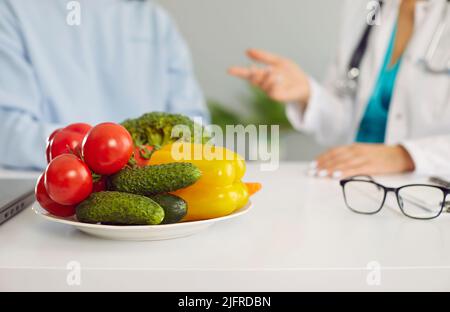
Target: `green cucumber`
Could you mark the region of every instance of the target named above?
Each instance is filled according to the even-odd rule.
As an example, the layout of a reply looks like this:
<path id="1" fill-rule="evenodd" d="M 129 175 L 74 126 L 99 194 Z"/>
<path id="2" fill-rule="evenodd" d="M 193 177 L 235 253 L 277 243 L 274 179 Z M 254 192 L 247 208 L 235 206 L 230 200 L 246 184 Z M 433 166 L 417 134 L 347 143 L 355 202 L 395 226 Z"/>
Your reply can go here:
<path id="1" fill-rule="evenodd" d="M 186 216 L 187 212 L 187 203 L 181 198 L 175 195 L 171 194 L 160 194 L 149 197 L 161 206 L 164 210 L 165 216 L 161 224 L 167 224 L 176 223 L 182 220 Z"/>
<path id="2" fill-rule="evenodd" d="M 151 165 L 143 167 L 130 168 L 126 168 L 111 176 L 110 181 L 110 186 L 112 190 L 116 191 L 148 196 L 175 191 L 189 186 L 195 183 L 201 176 L 201 171 L 194 165 L 190 163 L 168 163 L 170 164 L 155 165 Z"/>
<path id="3" fill-rule="evenodd" d="M 153 225 L 160 224 L 164 218 L 164 209 L 157 203 L 151 199 L 143 196 L 125 193 L 124 192 L 99 192 L 91 194 L 88 198 L 76 207 L 76 214 L 78 221 L 86 223 L 98 223 L 116 225 Z"/>

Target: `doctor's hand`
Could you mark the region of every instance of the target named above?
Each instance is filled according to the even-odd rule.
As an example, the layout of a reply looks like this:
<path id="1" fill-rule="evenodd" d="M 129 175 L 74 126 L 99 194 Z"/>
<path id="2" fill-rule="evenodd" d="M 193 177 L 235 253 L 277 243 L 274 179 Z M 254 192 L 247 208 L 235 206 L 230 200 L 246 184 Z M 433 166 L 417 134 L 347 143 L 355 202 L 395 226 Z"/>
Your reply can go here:
<path id="1" fill-rule="evenodd" d="M 351 145 L 338 147 L 331 149 L 319 156 L 313 164 L 309 174 L 324 177 L 342 178 L 357 175 L 372 175 L 402 173 L 414 170 L 415 166 L 413 161 L 406 149 L 399 145 L 395 146 L 391 146 L 380 144 L 353 144 Z"/>
<path id="2" fill-rule="evenodd" d="M 247 80 L 254 85 L 260 88 L 267 93 L 267 95 L 277 101 L 284 102 L 293 102 L 297 103 L 304 109 L 309 100 L 310 94 L 310 84 L 307 75 L 291 60 L 262 51 L 254 49 L 247 50 L 248 57 L 266 66 L 262 68 L 256 66 L 244 67 L 232 67 L 227 71 L 232 75 Z"/>

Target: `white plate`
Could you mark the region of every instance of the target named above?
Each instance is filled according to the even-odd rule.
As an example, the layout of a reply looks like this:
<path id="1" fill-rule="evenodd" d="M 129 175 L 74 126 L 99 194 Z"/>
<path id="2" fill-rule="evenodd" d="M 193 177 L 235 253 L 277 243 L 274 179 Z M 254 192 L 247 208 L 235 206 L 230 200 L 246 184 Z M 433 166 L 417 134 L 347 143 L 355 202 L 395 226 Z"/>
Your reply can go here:
<path id="1" fill-rule="evenodd" d="M 78 222 L 75 217 L 65 218 L 59 217 L 52 215 L 43 209 L 37 202 L 33 205 L 32 210 L 38 215 L 50 221 L 60 223 L 71 225 L 83 232 L 106 239 L 143 241 L 144 240 L 160 240 L 171 239 L 188 236 L 194 234 L 203 230 L 218 222 L 238 217 L 248 212 L 252 206 L 250 200 L 247 205 L 227 216 L 206 220 L 185 222 L 173 224 L 161 225 L 127 226 L 121 226 L 93 224 Z"/>

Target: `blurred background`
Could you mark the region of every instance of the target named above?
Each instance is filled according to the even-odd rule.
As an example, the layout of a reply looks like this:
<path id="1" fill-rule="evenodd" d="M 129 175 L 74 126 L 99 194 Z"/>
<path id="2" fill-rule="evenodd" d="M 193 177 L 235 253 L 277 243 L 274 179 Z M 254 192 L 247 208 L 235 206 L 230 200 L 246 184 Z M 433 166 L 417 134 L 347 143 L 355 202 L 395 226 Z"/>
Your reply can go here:
<path id="1" fill-rule="evenodd" d="M 189 44 L 193 56 L 197 76 L 207 98 L 214 124 L 246 124 L 250 123 L 263 124 L 279 124 L 281 132 L 280 145 L 281 159 L 286 160 L 309 160 L 323 149 L 315 143 L 313 139 L 304 134 L 298 133 L 292 130 L 284 115 L 284 107 L 274 103 L 263 94 L 246 83 L 225 74 L 230 65 L 250 65 L 244 53 L 249 47 L 260 48 L 291 58 L 316 79 L 321 80 L 330 61 L 337 42 L 340 11 L 340 0 L 183 0 L 159 0 L 157 1 L 171 13 Z"/>

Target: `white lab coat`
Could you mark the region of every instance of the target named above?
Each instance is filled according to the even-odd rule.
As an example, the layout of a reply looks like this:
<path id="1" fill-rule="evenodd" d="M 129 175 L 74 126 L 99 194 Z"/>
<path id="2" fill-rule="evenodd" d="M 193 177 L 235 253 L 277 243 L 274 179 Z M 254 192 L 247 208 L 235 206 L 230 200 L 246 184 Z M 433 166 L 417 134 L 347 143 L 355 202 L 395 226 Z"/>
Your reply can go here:
<path id="1" fill-rule="evenodd" d="M 450 76 L 449 72 L 436 74 L 429 71 L 424 67 L 423 62 L 430 41 L 442 17 L 444 10 L 450 10 L 446 0 L 430 0 L 417 2 L 414 34 L 403 56 L 390 106 L 386 132 L 386 144 L 402 144 L 408 151 L 414 160 L 417 174 L 443 174 L 450 175 Z M 328 145 L 348 144 L 353 141 L 379 73 L 397 16 L 400 0 L 385 1 L 381 14 L 379 26 L 375 26 L 371 33 L 367 50 L 361 64 L 359 83 L 355 97 L 340 94 L 335 83 L 346 74 L 349 61 L 366 25 L 367 9 L 367 0 L 348 0 L 343 7 L 344 17 L 339 46 L 333 63 L 323 84 L 319 84 L 311 77 L 312 93 L 306 111 L 302 113 L 296 104 L 289 104 L 287 110 L 288 117 L 296 129 L 315 134 L 319 142 Z M 446 19 L 450 24 L 450 11 Z M 443 36 L 450 36 L 447 26 L 447 33 Z"/>

